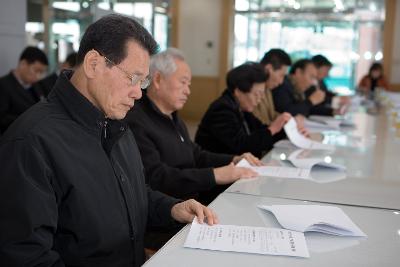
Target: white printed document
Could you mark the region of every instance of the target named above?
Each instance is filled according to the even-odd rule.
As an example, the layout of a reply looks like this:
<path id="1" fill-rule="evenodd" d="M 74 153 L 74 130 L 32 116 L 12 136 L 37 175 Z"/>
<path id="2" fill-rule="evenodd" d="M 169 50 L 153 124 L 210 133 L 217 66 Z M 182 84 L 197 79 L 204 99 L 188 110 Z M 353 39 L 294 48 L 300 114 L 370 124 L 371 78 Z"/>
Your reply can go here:
<path id="1" fill-rule="evenodd" d="M 311 169 L 314 166 L 318 166 L 335 169 L 343 171 L 346 170 L 346 167 L 342 165 L 336 164 L 330 162 L 326 162 L 323 158 L 317 158 L 307 157 L 307 155 L 310 150 L 298 149 L 292 153 L 288 156 L 288 160 L 295 166 L 298 168 L 303 168 L 307 169 L 307 168 Z M 327 158 L 331 159 L 330 157 Z"/>
<path id="2" fill-rule="evenodd" d="M 339 128 L 338 126 L 334 126 L 324 123 L 316 121 L 311 120 L 306 118 L 304 121 L 304 126 L 311 131 L 315 131 L 332 130 L 338 130 Z"/>
<path id="3" fill-rule="evenodd" d="M 313 122 L 328 126 L 329 127 L 332 129 L 340 129 L 341 121 L 334 118 L 330 116 L 323 116 L 317 115 L 313 115 L 309 117 L 308 116 L 307 120 Z"/>
<path id="4" fill-rule="evenodd" d="M 334 150 L 333 146 L 314 141 L 310 139 L 299 133 L 297 126 L 297 124 L 294 118 L 292 118 L 285 124 L 284 129 L 286 134 L 291 142 L 295 145 L 300 148 L 308 149 L 321 150 Z"/>
<path id="5" fill-rule="evenodd" d="M 304 168 L 285 167 L 279 166 L 252 166 L 246 159 L 242 159 L 236 166 L 249 168 L 258 173 L 259 176 L 273 177 L 288 178 L 309 179 L 310 177 L 310 169 Z"/>
<path id="6" fill-rule="evenodd" d="M 288 230 L 272 228 L 226 225 L 216 225 L 210 226 L 206 224 L 199 224 L 196 217 L 192 223 L 190 230 L 183 247 L 211 250 L 223 251 L 240 252 L 260 254 L 271 255 L 278 255 L 304 257 L 310 257 L 303 233 Z"/>
<path id="7" fill-rule="evenodd" d="M 324 124 L 328 126 L 339 130 L 340 126 L 355 126 L 354 122 L 351 120 L 347 119 L 343 116 L 334 116 L 336 117 L 317 115 L 312 115 L 307 119 L 309 120 L 318 123 Z"/>
<path id="8" fill-rule="evenodd" d="M 283 228 L 301 232 L 312 231 L 341 236 L 359 236 L 366 237 L 366 234 L 361 231 L 358 227 L 340 208 L 331 206 L 309 205 L 274 205 L 270 206 L 262 205 L 258 205 L 259 208 L 269 211 L 274 214 L 274 215 Z"/>

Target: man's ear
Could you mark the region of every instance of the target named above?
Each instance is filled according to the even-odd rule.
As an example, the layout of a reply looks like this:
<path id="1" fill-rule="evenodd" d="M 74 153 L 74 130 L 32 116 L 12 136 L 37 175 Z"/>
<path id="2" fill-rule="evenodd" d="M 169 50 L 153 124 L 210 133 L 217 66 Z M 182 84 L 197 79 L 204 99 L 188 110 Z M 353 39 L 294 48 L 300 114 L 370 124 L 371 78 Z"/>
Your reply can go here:
<path id="1" fill-rule="evenodd" d="M 159 89 L 162 81 L 162 74 L 158 71 L 157 71 L 153 74 L 152 81 L 153 86 L 155 89 Z"/>
<path id="2" fill-rule="evenodd" d="M 266 66 L 265 64 L 264 71 L 269 74 L 269 72 L 270 74 L 273 69 L 271 64 L 267 64 Z"/>
<path id="3" fill-rule="evenodd" d="M 102 58 L 98 52 L 94 50 L 91 50 L 85 55 L 83 63 L 83 68 L 87 77 L 90 78 L 94 78 L 98 72 L 98 71 L 100 67 L 100 59 Z"/>

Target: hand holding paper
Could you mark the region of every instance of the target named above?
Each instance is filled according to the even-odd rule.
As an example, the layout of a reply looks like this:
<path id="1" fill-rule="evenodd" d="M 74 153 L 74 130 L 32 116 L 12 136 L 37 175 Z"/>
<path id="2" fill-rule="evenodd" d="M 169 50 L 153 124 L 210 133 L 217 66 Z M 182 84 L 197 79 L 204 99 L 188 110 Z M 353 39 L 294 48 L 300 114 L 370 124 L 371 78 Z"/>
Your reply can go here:
<path id="1" fill-rule="evenodd" d="M 307 138 L 299 133 L 298 130 L 296 121 L 293 118 L 288 121 L 284 127 L 285 132 L 291 142 L 298 147 L 306 149 L 310 149 L 329 150 L 333 150 L 334 148 L 333 146 L 325 144 L 320 143 Z"/>
<path id="2" fill-rule="evenodd" d="M 244 159 L 243 159 L 235 166 L 241 167 L 245 167 L 251 169 L 260 175 L 258 176 L 275 177 L 290 178 L 309 179 L 310 177 L 310 169 L 288 167 L 274 166 L 252 166 Z"/>

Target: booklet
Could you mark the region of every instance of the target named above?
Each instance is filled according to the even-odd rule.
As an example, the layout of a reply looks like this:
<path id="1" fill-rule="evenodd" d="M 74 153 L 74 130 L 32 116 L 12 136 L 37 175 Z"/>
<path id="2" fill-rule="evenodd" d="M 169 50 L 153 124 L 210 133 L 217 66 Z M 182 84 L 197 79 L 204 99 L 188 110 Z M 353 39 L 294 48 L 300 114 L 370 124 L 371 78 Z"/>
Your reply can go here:
<path id="1" fill-rule="evenodd" d="M 289 155 L 287 159 L 295 166 L 299 168 L 311 169 L 313 166 L 317 166 L 335 169 L 343 171 L 347 170 L 346 169 L 346 167 L 342 165 L 336 164 L 330 162 L 326 162 L 323 158 L 317 158 L 307 157 L 309 150 L 299 149 Z"/>
<path id="2" fill-rule="evenodd" d="M 270 206 L 262 205 L 258 205 L 259 208 L 273 213 L 276 218 L 283 228 L 301 232 L 312 231 L 341 236 L 359 236 L 366 237 L 367 235 L 358 228 L 358 227 L 340 208 L 332 206 L 308 205 L 274 205 Z"/>
<path id="3" fill-rule="evenodd" d="M 308 129 L 312 131 L 314 130 L 318 131 L 329 130 L 338 130 L 339 128 L 339 126 L 333 126 L 325 123 L 317 122 L 319 121 L 314 121 L 309 119 L 305 119 L 304 122 L 304 126 Z"/>
<path id="4" fill-rule="evenodd" d="M 340 128 L 340 121 L 333 119 L 334 118 L 328 119 L 323 119 L 313 118 L 313 116 L 308 117 L 310 118 L 305 119 L 305 121 L 304 123 L 306 127 L 317 128 L 321 128 L 329 130 L 339 130 Z"/>
<path id="5" fill-rule="evenodd" d="M 292 118 L 285 124 L 284 128 L 285 132 L 288 137 L 289 140 L 295 145 L 300 148 L 308 149 L 323 150 L 334 150 L 333 146 L 314 141 L 310 139 L 299 133 L 297 126 L 297 124 L 294 118 Z"/>
<path id="6" fill-rule="evenodd" d="M 259 176 L 273 177 L 288 178 L 309 179 L 310 177 L 310 168 L 296 168 L 292 167 L 272 166 L 253 166 L 245 159 L 243 159 L 237 163 L 236 166 L 249 168 L 253 170 L 258 173 Z"/>
<path id="7" fill-rule="evenodd" d="M 307 119 L 309 120 L 317 123 L 324 124 L 333 128 L 338 129 L 341 127 L 339 126 L 355 126 L 354 122 L 351 120 L 347 119 L 343 116 L 334 116 L 336 117 L 317 115 L 312 115 Z"/>
<path id="8" fill-rule="evenodd" d="M 189 233 L 183 247 L 210 250 L 240 252 L 260 254 L 271 255 L 295 256 L 308 258 L 309 254 L 303 233 L 283 229 L 245 226 L 225 225 L 216 225 L 210 226 L 205 223 L 199 224 L 196 217 L 192 223 Z"/>

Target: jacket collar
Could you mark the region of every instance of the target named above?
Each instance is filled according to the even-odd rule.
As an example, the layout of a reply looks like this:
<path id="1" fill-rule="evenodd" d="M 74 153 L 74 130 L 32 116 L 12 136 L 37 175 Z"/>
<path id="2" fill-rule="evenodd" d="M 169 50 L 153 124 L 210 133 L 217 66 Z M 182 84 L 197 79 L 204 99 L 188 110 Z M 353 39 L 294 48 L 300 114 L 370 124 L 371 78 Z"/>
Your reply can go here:
<path id="1" fill-rule="evenodd" d="M 157 116 L 170 120 L 171 120 L 171 118 L 167 115 L 161 112 L 161 111 L 152 100 L 148 97 L 146 93 L 144 93 L 142 99 L 143 104 L 152 112 L 156 114 L 157 114 Z M 173 121 L 176 122 L 177 120 L 177 111 L 176 111 L 171 114 L 172 118 Z"/>
<path id="2" fill-rule="evenodd" d="M 74 71 L 66 70 L 61 72 L 54 87 L 49 96 L 49 101 L 51 101 L 55 98 L 57 98 L 74 121 L 81 125 L 88 130 L 97 132 L 101 131 L 104 126 L 108 124 L 111 130 L 115 129 L 117 130 L 126 129 L 126 125 L 120 121 L 114 120 L 106 119 L 104 114 L 96 107 L 74 87 L 70 81 L 70 80 Z"/>

